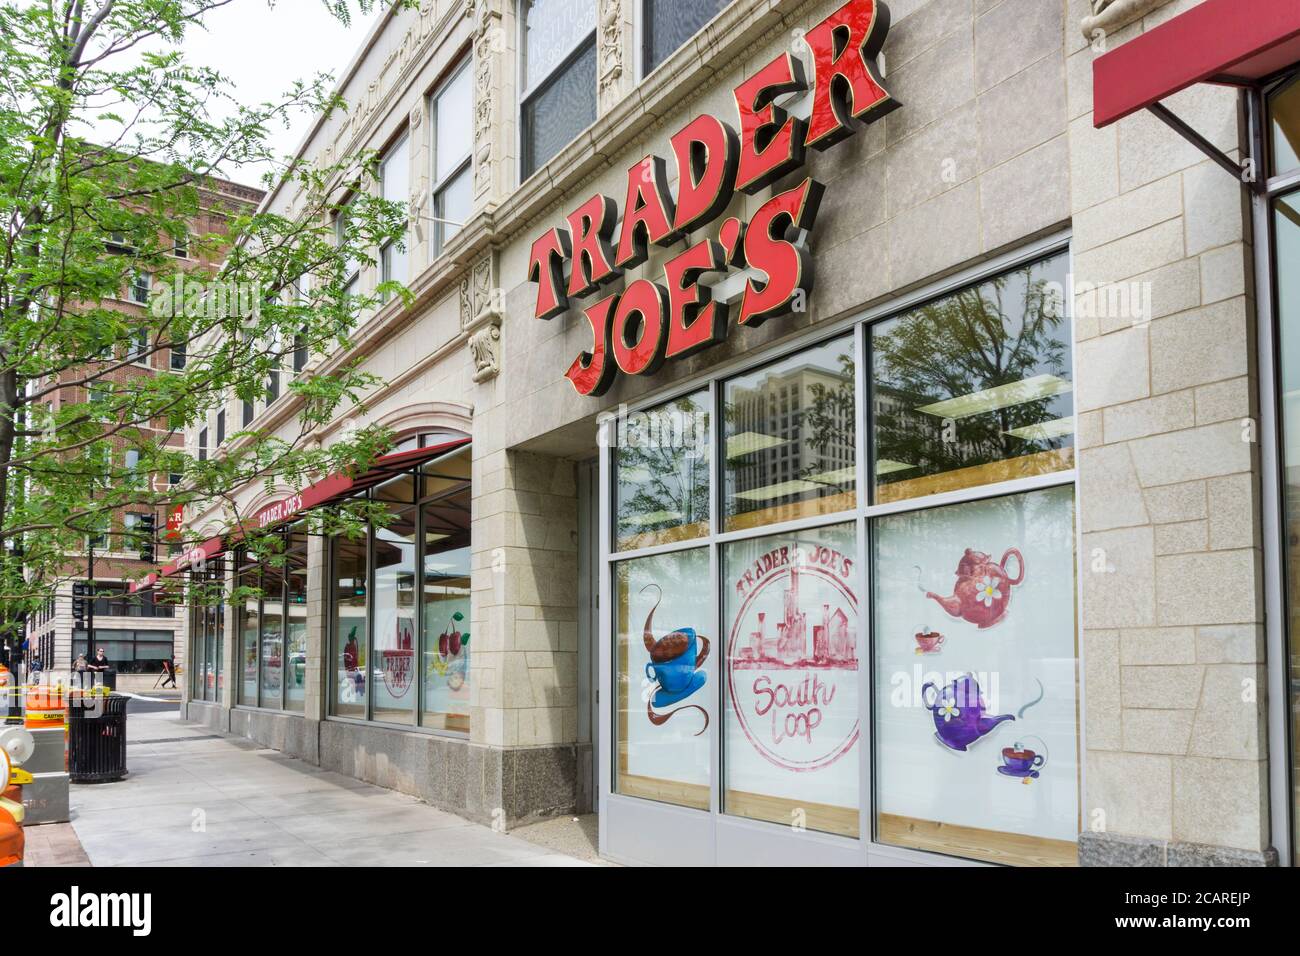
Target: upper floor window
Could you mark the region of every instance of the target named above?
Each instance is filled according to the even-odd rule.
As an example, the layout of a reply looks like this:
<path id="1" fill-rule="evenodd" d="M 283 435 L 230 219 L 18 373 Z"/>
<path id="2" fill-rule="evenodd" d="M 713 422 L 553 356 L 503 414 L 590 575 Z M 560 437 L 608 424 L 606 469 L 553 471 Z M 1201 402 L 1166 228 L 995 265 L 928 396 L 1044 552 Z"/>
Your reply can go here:
<path id="1" fill-rule="evenodd" d="M 249 426 L 252 422 L 255 416 L 254 403 L 246 400 L 242 402 L 242 415 L 241 419 L 243 428 Z"/>
<path id="2" fill-rule="evenodd" d="M 344 293 L 349 296 L 356 295 L 359 289 L 360 261 L 349 255 L 344 263 Z M 348 224 L 349 210 L 348 205 L 344 204 L 335 216 L 335 227 L 336 245 L 340 247 L 344 246 Z"/>
<path id="3" fill-rule="evenodd" d="M 642 15 L 642 73 L 647 76 L 722 10 L 731 0 L 643 0 Z"/>
<path id="4" fill-rule="evenodd" d="M 524 29 L 523 95 L 521 109 L 522 145 L 522 179 L 527 178 L 555 155 L 596 119 L 596 52 L 594 0 L 525 0 Z"/>
<path id="5" fill-rule="evenodd" d="M 143 364 L 148 364 L 147 352 L 150 346 L 150 334 L 148 328 L 139 328 L 132 332 L 130 338 L 126 356 L 128 360 Z"/>
<path id="6" fill-rule="evenodd" d="M 469 217 L 472 205 L 471 166 L 473 125 L 471 72 L 467 62 L 459 67 L 453 76 L 440 87 L 431 100 L 431 120 L 434 132 L 433 157 L 433 247 L 435 256 L 439 253 L 446 241 L 456 234 Z"/>
<path id="7" fill-rule="evenodd" d="M 169 362 L 171 370 L 183 370 L 186 366 L 187 356 L 186 343 L 173 343 L 170 349 L 170 358 Z"/>
<path id="8" fill-rule="evenodd" d="M 216 442 L 219 447 L 224 443 L 226 435 L 226 413 L 224 409 L 218 412 L 216 420 Z"/>
<path id="9" fill-rule="evenodd" d="M 185 259 L 189 258 L 189 239 L 188 230 L 184 230 L 179 237 L 174 240 L 173 251 L 173 256 L 177 258 Z"/>
<path id="10" fill-rule="evenodd" d="M 151 278 L 148 272 L 139 271 L 133 274 L 128 294 L 130 301 L 134 303 L 144 305 L 148 303 L 151 286 Z"/>
<path id="11" fill-rule="evenodd" d="M 301 373 L 305 368 L 309 359 L 309 349 L 307 341 L 307 329 L 305 325 L 294 337 L 293 348 L 292 368 L 295 373 Z"/>
<path id="12" fill-rule="evenodd" d="M 399 141 L 390 148 L 381 161 L 380 176 L 381 195 L 384 200 L 401 204 L 404 208 L 409 200 L 409 137 L 404 133 Z M 393 281 L 405 284 L 409 277 L 407 240 L 404 238 L 387 243 L 380 251 L 382 281 Z"/>
<path id="13" fill-rule="evenodd" d="M 206 461 L 208 454 L 208 431 L 206 427 L 200 430 L 198 440 L 198 461 Z"/>

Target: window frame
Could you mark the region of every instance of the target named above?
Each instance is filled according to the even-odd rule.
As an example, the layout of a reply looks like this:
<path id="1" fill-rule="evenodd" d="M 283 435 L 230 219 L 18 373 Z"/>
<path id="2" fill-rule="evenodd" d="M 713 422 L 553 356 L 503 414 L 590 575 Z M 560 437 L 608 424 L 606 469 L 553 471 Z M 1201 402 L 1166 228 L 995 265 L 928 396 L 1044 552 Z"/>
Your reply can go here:
<path id="1" fill-rule="evenodd" d="M 518 119 L 517 146 L 518 183 L 522 184 L 534 175 L 551 160 L 536 164 L 529 170 L 528 124 L 526 120 L 526 110 L 534 100 L 549 89 L 586 51 L 589 45 L 594 48 L 598 59 L 599 12 L 595 0 L 591 0 L 592 8 L 592 28 L 582 36 L 558 58 L 554 67 L 530 87 L 524 88 L 521 81 L 517 103 L 516 115 Z M 521 79 L 527 76 L 527 0 L 522 0 L 518 24 L 517 74 Z M 599 63 L 597 63 L 597 84 L 591 91 L 599 119 Z"/>
<path id="2" fill-rule="evenodd" d="M 639 80 L 644 80 L 663 65 L 681 46 L 665 57 L 663 61 L 653 66 L 649 65 L 652 53 L 651 48 L 653 37 L 650 27 L 652 21 L 648 10 L 658 0 L 639 0 L 636 4 L 635 37 L 634 35 L 637 63 L 637 76 Z M 732 0 L 723 0 L 721 8 L 703 25 L 707 27 L 730 6 Z M 703 31 L 702 27 L 687 39 L 693 38 Z"/>
<path id="3" fill-rule="evenodd" d="M 410 186 L 410 168 L 412 137 L 409 129 L 403 125 L 401 130 L 390 142 L 381 155 L 379 162 L 378 188 L 380 197 L 385 197 L 385 171 L 388 163 L 399 149 L 406 148 L 407 182 L 407 195 L 404 202 L 409 206 Z M 401 279 L 395 279 L 391 274 L 391 254 L 396 251 L 399 240 L 391 240 L 380 247 L 378 256 L 381 282 L 398 281 L 407 286 L 411 279 L 411 244 L 408 239 L 401 240 L 406 247 L 407 265 L 407 275 Z"/>
<path id="4" fill-rule="evenodd" d="M 430 152 L 430 214 L 434 219 L 432 224 L 431 259 L 440 256 L 445 245 L 452 237 L 446 235 L 445 208 L 442 201 L 448 191 L 463 174 L 472 177 L 473 143 L 474 138 L 472 125 L 466 140 L 466 147 L 463 154 L 458 157 L 451 171 L 440 181 L 437 174 L 439 144 L 438 140 L 437 111 L 439 97 L 449 89 L 464 74 L 470 71 L 469 100 L 469 113 L 472 119 L 474 114 L 473 55 L 467 54 L 453 66 L 429 94 L 427 108 L 432 146 Z M 463 223 L 457 227 L 457 233 L 465 227 Z"/>

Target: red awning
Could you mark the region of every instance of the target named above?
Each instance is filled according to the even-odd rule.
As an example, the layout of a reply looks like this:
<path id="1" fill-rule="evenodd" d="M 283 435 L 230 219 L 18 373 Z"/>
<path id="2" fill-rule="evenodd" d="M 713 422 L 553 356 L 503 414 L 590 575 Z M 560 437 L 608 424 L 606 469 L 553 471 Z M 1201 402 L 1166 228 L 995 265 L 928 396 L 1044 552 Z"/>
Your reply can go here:
<path id="1" fill-rule="evenodd" d="M 1200 82 L 1241 85 L 1260 80 L 1300 61 L 1300 0 L 1207 0 L 1094 60 L 1094 127 L 1101 128 Z"/>
<path id="2" fill-rule="evenodd" d="M 406 470 L 469 444 L 470 438 L 454 439 L 430 446 L 392 453 L 376 458 L 368 472 L 354 478 L 341 474 L 330 475 L 295 494 L 263 507 L 247 523 L 261 530 L 281 524 L 316 507 L 331 504 L 388 479 Z M 133 593 L 153 586 L 162 577 L 174 576 L 203 561 L 221 554 L 242 537 L 241 529 L 237 528 L 225 535 L 212 538 L 186 551 L 174 562 L 130 585 L 129 591 Z"/>

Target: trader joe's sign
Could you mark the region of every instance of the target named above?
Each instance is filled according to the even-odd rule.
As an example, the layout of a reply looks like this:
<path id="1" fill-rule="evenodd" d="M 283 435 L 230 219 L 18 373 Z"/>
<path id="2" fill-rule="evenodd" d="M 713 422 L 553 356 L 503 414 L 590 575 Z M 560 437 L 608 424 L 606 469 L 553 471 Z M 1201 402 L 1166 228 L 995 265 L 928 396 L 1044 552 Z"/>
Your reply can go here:
<path id="1" fill-rule="evenodd" d="M 531 245 L 528 279 L 538 284 L 535 317 L 549 320 L 646 261 L 650 244 L 665 247 L 714 222 L 729 205 L 735 189 L 753 195 L 804 164 L 806 147 L 823 150 L 849 135 L 858 123 L 871 123 L 899 106 L 880 83 L 876 60 L 888 31 L 889 11 L 881 0 L 851 0 L 803 35 L 813 66 L 810 117 L 792 117 L 774 100 L 809 90 L 802 60 L 786 51 L 734 88 L 740 133 L 714 115 L 699 115 L 669 139 L 679 178 L 675 197 L 670 190 L 664 158 L 648 155 L 629 168 L 622 224 L 615 237 L 619 209 L 612 198 L 596 193 Z M 661 282 L 642 277 L 582 308 L 594 338 L 591 350 L 580 354 L 564 374 L 583 395 L 603 395 L 620 371 L 635 375 L 654 374 L 665 360 L 684 357 L 725 340 L 729 320 L 727 304 L 713 299 L 699 280 L 704 274 L 742 267 L 762 275 L 747 279 L 735 323 L 749 328 L 791 311 L 796 299 L 811 292 L 812 274 L 803 249 L 793 242 L 797 230 L 811 231 L 823 192 L 822 183 L 809 178 L 770 197 L 747 221 L 726 217 L 711 237 L 700 240 L 666 262 Z"/>

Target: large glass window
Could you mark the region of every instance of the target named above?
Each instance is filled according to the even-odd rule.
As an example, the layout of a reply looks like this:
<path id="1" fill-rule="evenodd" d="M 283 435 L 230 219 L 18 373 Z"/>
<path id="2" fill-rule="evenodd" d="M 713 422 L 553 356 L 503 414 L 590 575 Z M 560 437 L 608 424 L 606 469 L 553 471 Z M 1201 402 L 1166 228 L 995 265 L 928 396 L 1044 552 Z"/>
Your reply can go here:
<path id="1" fill-rule="evenodd" d="M 466 451 L 424 468 L 421 513 L 423 544 L 422 656 L 423 696 L 422 726 L 465 733 L 469 731 L 471 629 L 470 625 L 470 519 L 471 515 L 470 454 Z"/>
<path id="2" fill-rule="evenodd" d="M 416 509 L 412 507 L 414 482 L 411 476 L 404 476 L 378 489 L 376 497 L 386 503 L 390 518 L 386 526 L 374 528 L 373 669 L 375 673 L 372 716 L 375 720 L 396 723 L 414 723 L 417 696 L 415 674 L 416 636 Z"/>
<path id="3" fill-rule="evenodd" d="M 879 518 L 874 522 L 872 576 L 874 666 L 876 831 L 879 842 L 1006 863 L 1074 865 L 1080 826 L 1073 490 L 1067 486 Z"/>
<path id="4" fill-rule="evenodd" d="M 437 730 L 467 734 L 470 727 L 470 568 L 471 460 L 468 448 L 432 461 L 364 493 L 387 511 L 386 520 L 370 524 L 366 536 L 353 540 L 338 536 L 332 544 L 335 573 L 332 651 L 334 671 L 330 713 L 387 723 L 414 724 Z M 408 449 L 429 446 L 416 438 L 403 443 Z"/>
<path id="5" fill-rule="evenodd" d="M 523 152 L 522 178 L 527 178 L 550 159 L 596 119 L 597 92 L 596 71 L 595 0 L 525 0 L 523 69 L 525 94 L 522 105 Z"/>
<path id="6" fill-rule="evenodd" d="M 237 591 L 235 604 L 237 611 L 236 627 L 240 640 L 240 659 L 242 667 L 239 686 L 238 703 L 249 706 L 257 706 L 259 681 L 258 664 L 259 629 L 259 598 L 261 583 L 258 565 L 249 563 L 247 553 L 240 550 L 236 560 L 241 566 L 236 577 Z"/>
<path id="7" fill-rule="evenodd" d="M 709 530 L 709 394 L 707 390 L 688 395 L 645 412 L 637 412 L 618 418 L 611 437 L 615 472 L 616 545 L 621 551 L 705 536 Z"/>
<path id="8" fill-rule="evenodd" d="M 386 201 L 400 204 L 405 209 L 409 199 L 409 137 L 404 133 L 399 141 L 390 148 L 381 161 L 380 172 L 380 185 L 382 197 Z M 409 281 L 409 244 L 405 235 L 401 239 L 388 243 L 380 251 L 382 281 L 391 281 L 404 284 Z"/>
<path id="9" fill-rule="evenodd" d="M 1068 469 L 1074 463 L 1070 331 L 1063 309 L 1069 257 L 1061 255 L 1008 272 L 873 326 L 870 335 L 875 502 L 888 502 Z"/>
<path id="10" fill-rule="evenodd" d="M 101 628 L 94 629 L 95 640 L 88 645 L 85 629 L 74 630 L 73 634 L 71 658 L 74 662 L 79 654 L 85 654 L 89 661 L 100 647 L 104 648 L 109 660 L 119 674 L 161 674 L 163 661 L 171 659 L 174 652 L 174 637 L 171 631 L 154 631 Z"/>
<path id="11" fill-rule="evenodd" d="M 364 718 L 366 714 L 368 628 L 367 623 L 368 563 L 366 538 L 336 537 L 333 542 L 332 630 L 334 647 L 333 662 L 331 669 L 331 714 Z"/>
<path id="12" fill-rule="evenodd" d="M 260 692 L 259 706 L 278 710 L 282 707 L 284 651 L 283 619 L 284 582 L 283 569 L 268 562 L 262 568 L 262 595 L 260 625 Z"/>
<path id="13" fill-rule="evenodd" d="M 619 562 L 615 569 L 615 714 L 617 741 L 614 789 L 620 793 L 698 809 L 709 808 L 710 746 L 707 730 L 715 715 L 717 642 L 713 627 L 708 549 L 700 548 Z"/>
<path id="14" fill-rule="evenodd" d="M 724 385 L 726 531 L 740 530 L 792 519 L 851 510 L 856 502 L 854 337 L 845 336 L 730 380 Z"/>
<path id="15" fill-rule="evenodd" d="M 725 694 L 723 808 L 730 814 L 855 837 L 859 831 L 859 714 L 858 597 L 860 572 L 857 566 L 855 525 L 844 524 L 793 534 L 755 538 L 725 545 L 723 552 L 724 624 L 727 630 Z"/>
<path id="16" fill-rule="evenodd" d="M 446 241 L 456 234 L 469 218 L 472 207 L 472 182 L 471 165 L 473 134 L 472 74 L 468 62 L 458 68 L 456 72 L 432 97 L 434 140 L 433 152 L 434 254 L 439 253 Z"/>
<path id="17" fill-rule="evenodd" d="M 601 423 L 609 493 L 609 624 L 612 643 L 612 793 L 839 838 L 938 853 L 1013 864 L 1074 863 L 1080 824 L 1071 328 L 1065 308 L 1066 253 L 1037 258 L 914 309 L 865 324 L 642 412 L 622 413 Z M 858 443 L 873 471 L 858 481 Z"/>
<path id="18" fill-rule="evenodd" d="M 729 0 L 643 0 L 642 39 L 643 73 L 647 75 L 694 35 L 726 6 Z"/>
<path id="19" fill-rule="evenodd" d="M 1276 175 L 1292 171 L 1300 166 L 1300 74 L 1285 81 L 1269 94 L 1268 101 L 1271 135 L 1271 174 Z"/>
<path id="20" fill-rule="evenodd" d="M 304 711 L 307 661 L 307 536 L 304 531 L 296 530 L 288 533 L 285 568 L 285 583 L 286 597 L 284 658 L 285 710 Z"/>

